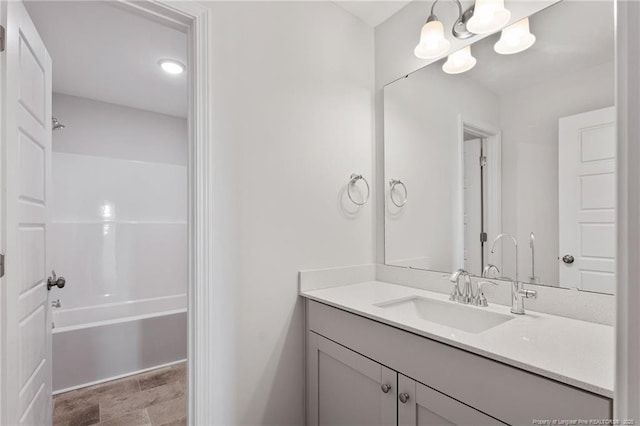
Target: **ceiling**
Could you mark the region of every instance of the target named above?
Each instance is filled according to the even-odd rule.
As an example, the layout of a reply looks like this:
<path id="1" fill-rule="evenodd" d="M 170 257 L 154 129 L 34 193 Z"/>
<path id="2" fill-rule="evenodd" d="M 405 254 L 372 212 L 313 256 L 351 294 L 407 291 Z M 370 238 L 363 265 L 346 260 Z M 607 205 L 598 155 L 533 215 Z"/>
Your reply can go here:
<path id="1" fill-rule="evenodd" d="M 175 76 L 164 73 L 158 66 L 158 60 L 165 58 L 176 59 L 186 65 L 187 34 L 165 26 L 107 2 L 61 1 L 26 1 L 26 7 L 52 58 L 53 66 L 53 88 L 55 92 L 97 100 L 185 118 L 187 114 L 187 73 Z"/>
<path id="2" fill-rule="evenodd" d="M 371 26 L 374 27 L 382 23 L 410 2 L 410 1 L 401 0 L 393 1 L 377 1 L 361 0 L 359 1 L 333 1 L 339 6 Z"/>

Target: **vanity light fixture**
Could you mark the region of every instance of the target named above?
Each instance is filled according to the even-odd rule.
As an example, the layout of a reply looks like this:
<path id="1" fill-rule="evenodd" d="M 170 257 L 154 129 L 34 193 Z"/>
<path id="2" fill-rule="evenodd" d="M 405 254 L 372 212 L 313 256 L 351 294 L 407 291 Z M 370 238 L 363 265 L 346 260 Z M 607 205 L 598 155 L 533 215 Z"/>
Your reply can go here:
<path id="1" fill-rule="evenodd" d="M 162 59 L 158 61 L 158 63 L 162 70 L 169 74 L 176 75 L 184 73 L 186 69 L 185 65 L 175 60 L 171 59 Z"/>
<path id="2" fill-rule="evenodd" d="M 507 55 L 521 52 L 529 48 L 535 43 L 536 39 L 535 35 L 530 32 L 529 21 L 528 17 L 527 17 L 503 29 L 499 41 L 495 44 L 494 49 L 497 53 Z"/>
<path id="3" fill-rule="evenodd" d="M 504 0 L 476 0 L 472 17 L 468 21 L 467 26 L 468 30 L 476 34 L 486 34 L 491 33 L 500 29 L 508 22 L 511 16 L 511 12 L 504 7 Z"/>
<path id="4" fill-rule="evenodd" d="M 419 43 L 414 50 L 415 56 L 422 59 L 429 59 L 438 57 L 448 51 L 450 43 L 445 37 L 442 23 L 438 21 L 436 16 L 432 14 L 429 17 L 425 25 L 422 27 L 420 39 Z"/>
<path id="5" fill-rule="evenodd" d="M 439 0 L 435 0 L 432 5 L 429 16 L 421 31 L 420 40 L 414 51 L 415 56 L 422 59 L 430 59 L 439 57 L 448 51 L 450 47 L 450 43 L 445 37 L 443 24 L 438 19 L 434 12 L 434 9 Z M 455 22 L 452 28 L 452 34 L 459 39 L 465 39 L 476 35 L 467 29 L 467 23 L 473 14 L 473 7 L 470 8 L 463 12 L 461 4 L 459 0 L 451 0 L 455 2 L 458 8 L 458 18 Z"/>
<path id="6" fill-rule="evenodd" d="M 471 46 L 467 46 L 448 56 L 447 60 L 442 68 L 445 73 L 452 74 L 458 74 L 463 73 L 471 69 L 475 66 L 477 61 L 475 57 L 472 56 L 471 51 Z"/>

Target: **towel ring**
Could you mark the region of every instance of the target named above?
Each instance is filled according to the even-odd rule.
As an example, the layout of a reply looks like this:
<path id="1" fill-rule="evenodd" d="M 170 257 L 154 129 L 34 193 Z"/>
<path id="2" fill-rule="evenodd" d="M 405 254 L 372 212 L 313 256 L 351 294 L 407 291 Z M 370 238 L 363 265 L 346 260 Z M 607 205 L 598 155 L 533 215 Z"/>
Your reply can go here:
<path id="1" fill-rule="evenodd" d="M 400 208 L 404 206 L 406 204 L 408 196 L 408 193 L 406 185 L 400 180 L 398 179 L 392 179 L 389 181 L 390 189 L 389 194 L 390 198 L 394 205 Z M 403 186 L 402 187 L 404 191 L 404 198 L 401 202 L 397 203 L 395 199 L 393 194 L 395 189 L 397 185 Z"/>
<path id="2" fill-rule="evenodd" d="M 347 187 L 347 194 L 350 200 L 356 205 L 361 206 L 367 203 L 369 199 L 370 195 L 370 188 L 368 183 L 366 179 L 362 175 L 355 174 L 351 174 L 349 183 Z M 362 202 L 357 202 L 352 196 L 351 191 L 351 187 L 355 185 L 358 180 L 362 180 L 365 184 L 367 189 L 367 193 L 366 196 Z"/>

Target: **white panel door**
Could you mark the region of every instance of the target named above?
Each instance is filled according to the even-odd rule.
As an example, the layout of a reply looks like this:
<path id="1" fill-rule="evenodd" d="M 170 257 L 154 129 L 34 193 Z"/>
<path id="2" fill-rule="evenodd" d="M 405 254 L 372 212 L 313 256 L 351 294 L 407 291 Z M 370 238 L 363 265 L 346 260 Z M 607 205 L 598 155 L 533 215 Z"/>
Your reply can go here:
<path id="1" fill-rule="evenodd" d="M 359 354 L 309 331 L 308 336 L 308 373 L 308 425 L 345 426 L 371 426 L 380 425 L 391 426 L 396 424 L 396 411 L 397 373 Z"/>
<path id="2" fill-rule="evenodd" d="M 22 3 L 16 0 L 7 3 L 6 77 L 4 83 L 5 110 L 3 139 L 5 151 L 3 162 L 5 189 L 3 202 L 5 217 L 5 247 L 7 259 L 6 275 L 3 284 L 5 334 L 3 338 L 2 390 L 4 410 L 2 425 L 50 425 L 52 421 L 51 372 L 51 327 L 49 301 L 46 281 L 49 269 L 46 254 L 48 220 L 47 207 L 50 202 L 51 118 L 51 59 Z"/>
<path id="3" fill-rule="evenodd" d="M 616 185 L 615 169 L 616 135 L 615 109 L 611 107 L 559 119 L 559 270 L 560 286 L 613 294 L 615 289 L 615 263 L 616 229 L 615 221 Z"/>
<path id="4" fill-rule="evenodd" d="M 399 404 L 398 409 L 398 426 L 433 426 L 456 425 L 503 425 L 503 423 L 454 399 L 447 396 L 409 378 L 399 374 L 398 379 Z"/>

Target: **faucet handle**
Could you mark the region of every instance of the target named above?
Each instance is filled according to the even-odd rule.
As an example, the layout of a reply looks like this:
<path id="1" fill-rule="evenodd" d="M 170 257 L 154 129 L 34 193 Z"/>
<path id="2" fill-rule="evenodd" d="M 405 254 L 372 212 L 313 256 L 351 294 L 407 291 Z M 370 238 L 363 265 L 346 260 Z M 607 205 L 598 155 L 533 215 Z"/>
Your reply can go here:
<path id="1" fill-rule="evenodd" d="M 464 269 L 459 269 L 449 275 L 449 281 L 457 284 L 459 276 L 466 271 L 462 270 Z"/>
<path id="2" fill-rule="evenodd" d="M 474 306 L 486 307 L 488 306 L 488 302 L 484 294 L 483 290 L 483 286 L 487 284 L 494 285 L 492 286 L 497 286 L 498 284 L 494 282 L 490 281 L 479 281 L 477 285 L 478 286 L 478 290 L 476 296 L 473 301 Z"/>
<path id="3" fill-rule="evenodd" d="M 521 296 L 528 299 L 537 299 L 537 291 L 535 290 L 523 289 L 520 292 Z"/>

